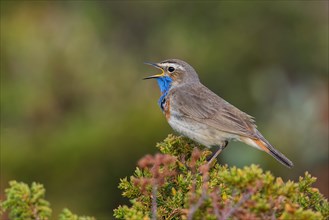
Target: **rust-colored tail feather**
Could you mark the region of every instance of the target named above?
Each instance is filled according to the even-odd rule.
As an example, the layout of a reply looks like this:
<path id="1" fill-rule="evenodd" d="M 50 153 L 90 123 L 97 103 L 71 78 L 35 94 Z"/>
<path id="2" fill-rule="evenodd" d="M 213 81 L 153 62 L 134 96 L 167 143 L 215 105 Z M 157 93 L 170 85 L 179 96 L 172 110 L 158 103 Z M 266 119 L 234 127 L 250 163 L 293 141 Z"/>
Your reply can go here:
<path id="1" fill-rule="evenodd" d="M 284 155 L 273 147 L 260 133 L 257 135 L 259 139 L 254 139 L 253 141 L 263 150 L 272 156 L 278 161 L 282 164 L 288 167 L 288 168 L 292 168 L 293 167 L 293 163 Z"/>

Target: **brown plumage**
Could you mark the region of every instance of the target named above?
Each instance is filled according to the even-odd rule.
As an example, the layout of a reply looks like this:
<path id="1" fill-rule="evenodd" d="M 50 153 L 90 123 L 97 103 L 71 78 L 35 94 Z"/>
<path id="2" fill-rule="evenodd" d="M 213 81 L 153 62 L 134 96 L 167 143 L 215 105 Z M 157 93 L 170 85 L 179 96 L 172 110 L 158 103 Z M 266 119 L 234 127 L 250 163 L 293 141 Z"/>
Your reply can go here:
<path id="1" fill-rule="evenodd" d="M 253 117 L 243 112 L 226 101 L 217 95 L 200 83 L 198 76 L 194 69 L 184 61 L 174 59 L 164 61 L 157 64 L 152 64 L 163 71 L 162 73 L 148 78 L 154 78 L 158 79 L 160 88 L 163 92 L 161 102 L 165 103 L 166 108 L 163 110 L 169 123 L 173 129 L 186 136 L 208 147 L 218 146 L 221 148 L 226 147 L 227 141 L 234 140 L 241 141 L 268 153 L 280 162 L 288 167 L 292 167 L 293 163 L 286 157 L 272 146 L 261 134 L 257 129 Z M 167 80 L 166 88 L 162 88 L 162 80 Z"/>

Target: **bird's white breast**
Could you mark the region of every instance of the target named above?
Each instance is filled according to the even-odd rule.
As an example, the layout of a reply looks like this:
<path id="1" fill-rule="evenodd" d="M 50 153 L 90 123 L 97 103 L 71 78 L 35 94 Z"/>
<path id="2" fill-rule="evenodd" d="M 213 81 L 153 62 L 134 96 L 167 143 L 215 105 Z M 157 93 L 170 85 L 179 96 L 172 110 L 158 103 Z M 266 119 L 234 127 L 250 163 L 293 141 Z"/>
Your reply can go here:
<path id="1" fill-rule="evenodd" d="M 183 117 L 177 112 L 170 108 L 170 117 L 166 119 L 170 125 L 174 130 L 182 135 L 187 137 L 209 148 L 215 146 L 222 146 L 225 141 L 239 138 L 236 135 L 221 131 L 215 129 L 206 124 L 195 121 L 192 119 L 187 117 Z"/>

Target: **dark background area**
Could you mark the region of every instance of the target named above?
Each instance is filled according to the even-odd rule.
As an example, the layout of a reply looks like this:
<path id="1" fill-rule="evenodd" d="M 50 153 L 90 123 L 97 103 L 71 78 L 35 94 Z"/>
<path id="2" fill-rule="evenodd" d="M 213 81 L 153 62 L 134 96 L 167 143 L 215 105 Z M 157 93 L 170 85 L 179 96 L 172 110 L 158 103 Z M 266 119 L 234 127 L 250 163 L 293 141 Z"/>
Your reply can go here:
<path id="1" fill-rule="evenodd" d="M 296 180 L 307 171 L 318 178 L 316 185 L 328 198 L 328 1 L 255 1 L 189 2 L 143 1 L 137 2 L 121 1 L 1 1 L 1 198 L 9 180 L 23 181 L 29 184 L 33 181 L 43 183 L 47 190 L 47 198 L 51 203 L 55 216 L 65 207 L 79 214 L 92 215 L 100 219 L 112 219 L 112 210 L 120 204 L 128 203 L 117 188 L 120 179 L 132 174 L 139 158 L 148 153 L 156 153 L 155 144 L 172 132 L 157 104 L 160 94 L 155 81 L 141 81 L 143 77 L 158 73 L 155 69 L 143 64 L 144 61 L 155 62 L 170 58 L 184 59 L 196 69 L 202 82 L 212 90 L 240 109 L 255 117 L 260 131 L 277 148 L 295 163 L 293 170 L 286 168 L 264 153 L 240 143 L 231 143 L 219 157 L 220 163 L 241 167 L 254 163 L 284 179 Z"/>

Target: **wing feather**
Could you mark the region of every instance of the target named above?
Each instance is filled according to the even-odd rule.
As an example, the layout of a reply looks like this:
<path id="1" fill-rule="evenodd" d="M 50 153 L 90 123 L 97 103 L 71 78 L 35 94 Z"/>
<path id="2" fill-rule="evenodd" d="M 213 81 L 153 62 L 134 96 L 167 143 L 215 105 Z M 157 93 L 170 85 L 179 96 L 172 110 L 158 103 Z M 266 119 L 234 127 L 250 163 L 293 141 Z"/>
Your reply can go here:
<path id="1" fill-rule="evenodd" d="M 186 117 L 201 123 L 204 123 L 218 130 L 234 134 L 250 137 L 255 137 L 256 126 L 253 117 L 243 112 L 218 96 L 200 83 L 196 84 L 174 88 L 170 91 L 172 97 L 175 101 L 172 103 L 172 107 L 179 110 L 180 117 Z"/>

